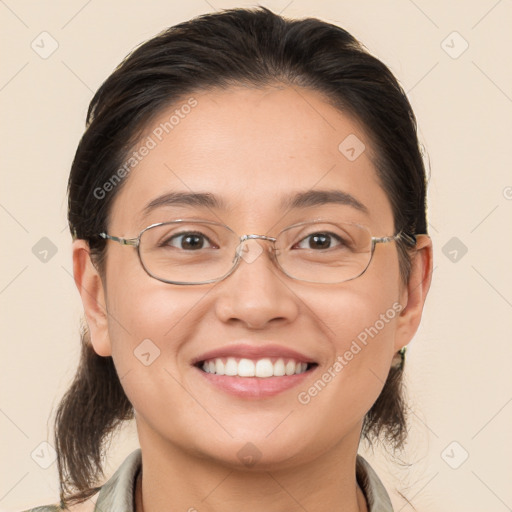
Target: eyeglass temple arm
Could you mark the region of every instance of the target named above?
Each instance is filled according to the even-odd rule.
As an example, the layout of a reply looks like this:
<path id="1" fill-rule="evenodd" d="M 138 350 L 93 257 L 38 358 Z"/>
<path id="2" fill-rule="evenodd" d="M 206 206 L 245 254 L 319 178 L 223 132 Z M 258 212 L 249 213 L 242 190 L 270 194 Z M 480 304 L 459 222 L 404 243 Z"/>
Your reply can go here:
<path id="1" fill-rule="evenodd" d="M 405 241 L 408 245 L 412 246 L 416 246 L 417 240 L 416 235 L 406 233 L 402 231 L 398 233 L 397 237 L 400 238 Z"/>
<path id="2" fill-rule="evenodd" d="M 138 246 L 139 242 L 139 238 L 129 239 L 123 238 L 109 235 L 103 232 L 98 235 L 102 238 L 107 239 L 118 242 L 119 243 L 123 245 Z"/>
<path id="3" fill-rule="evenodd" d="M 399 239 L 400 238 L 407 244 L 414 248 L 417 242 L 416 235 L 412 234 L 408 234 L 402 231 L 396 235 L 388 237 L 380 237 L 382 238 L 373 237 L 373 241 L 376 243 L 383 243 Z"/>

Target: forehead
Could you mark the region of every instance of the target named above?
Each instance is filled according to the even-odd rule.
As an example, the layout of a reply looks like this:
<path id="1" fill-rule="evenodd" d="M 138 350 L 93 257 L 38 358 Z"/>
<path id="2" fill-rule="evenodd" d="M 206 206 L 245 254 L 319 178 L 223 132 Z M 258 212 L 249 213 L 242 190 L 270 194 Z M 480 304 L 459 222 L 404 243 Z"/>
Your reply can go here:
<path id="1" fill-rule="evenodd" d="M 260 89 L 240 87 L 196 93 L 184 98 L 155 117 L 147 127 L 145 134 L 127 155 L 128 178 L 112 205 L 110 228 L 131 229 L 146 227 L 148 220 L 159 221 L 158 215 L 183 215 L 189 212 L 208 213 L 236 228 L 232 222 L 243 221 L 246 226 L 270 225 L 287 213 L 321 207 L 320 193 L 311 201 L 314 191 L 336 191 L 330 196 L 344 196 L 345 200 L 327 202 L 343 208 L 354 220 L 383 229 L 393 224 L 391 208 L 385 193 L 380 186 L 372 159 L 370 141 L 356 121 L 328 104 L 318 92 L 284 86 Z M 167 201 L 162 198 L 188 195 L 188 201 Z M 194 196 L 203 196 L 204 201 L 195 201 Z"/>

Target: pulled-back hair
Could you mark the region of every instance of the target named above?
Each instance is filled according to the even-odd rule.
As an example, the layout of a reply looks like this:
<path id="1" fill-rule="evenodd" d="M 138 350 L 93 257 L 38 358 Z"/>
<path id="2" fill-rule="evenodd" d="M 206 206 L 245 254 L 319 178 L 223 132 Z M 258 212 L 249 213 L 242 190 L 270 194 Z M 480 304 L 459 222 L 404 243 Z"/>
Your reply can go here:
<path id="1" fill-rule="evenodd" d="M 408 234 L 427 233 L 425 196 L 426 182 L 425 171 L 417 137 L 415 117 L 404 92 L 391 72 L 381 61 L 370 55 L 354 37 L 340 27 L 315 19 L 290 20 L 275 14 L 266 7 L 254 9 L 233 9 L 203 15 L 171 27 L 135 49 L 106 80 L 93 97 L 87 113 L 86 130 L 78 146 L 69 177 L 69 226 L 74 239 L 84 239 L 89 243 L 93 259 L 102 276 L 104 271 L 105 241 L 95 235 L 107 231 L 112 202 L 122 187 L 123 182 L 104 193 L 102 187 L 123 165 L 130 149 L 141 137 L 151 120 L 164 110 L 192 93 L 239 85 L 254 87 L 281 85 L 304 88 L 322 93 L 326 102 L 355 118 L 362 126 L 372 145 L 377 176 L 390 201 L 394 217 L 395 232 L 402 230 Z M 81 336 L 82 349 L 78 369 L 72 384 L 59 405 L 54 423 L 62 504 L 83 501 L 96 492 L 102 474 L 102 459 L 111 435 L 124 421 L 133 418 L 133 408 L 122 389 L 112 358 L 97 355 L 92 348 L 88 331 L 85 325 Z M 392 367 L 380 395 L 365 417 L 361 435 L 369 441 L 384 440 L 394 449 L 402 446 L 407 433 L 401 369 Z M 411 265 L 411 254 L 402 242 L 398 241 L 400 275 L 403 283 L 408 283 Z"/>

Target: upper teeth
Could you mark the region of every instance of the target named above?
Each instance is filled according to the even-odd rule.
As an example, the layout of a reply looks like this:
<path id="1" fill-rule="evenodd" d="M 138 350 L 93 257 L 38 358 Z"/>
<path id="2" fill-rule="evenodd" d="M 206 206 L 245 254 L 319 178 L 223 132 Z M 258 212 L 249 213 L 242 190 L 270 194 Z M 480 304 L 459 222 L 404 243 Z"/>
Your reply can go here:
<path id="1" fill-rule="evenodd" d="M 206 372 L 221 375 L 247 377 L 258 377 L 263 378 L 275 376 L 280 376 L 298 374 L 305 372 L 307 368 L 307 363 L 297 362 L 293 360 L 289 360 L 285 363 L 284 358 L 277 359 L 274 363 L 268 358 L 256 360 L 247 359 L 243 358 L 237 361 L 234 357 L 228 357 L 226 361 L 220 358 L 212 359 L 204 362 L 202 368 Z"/>

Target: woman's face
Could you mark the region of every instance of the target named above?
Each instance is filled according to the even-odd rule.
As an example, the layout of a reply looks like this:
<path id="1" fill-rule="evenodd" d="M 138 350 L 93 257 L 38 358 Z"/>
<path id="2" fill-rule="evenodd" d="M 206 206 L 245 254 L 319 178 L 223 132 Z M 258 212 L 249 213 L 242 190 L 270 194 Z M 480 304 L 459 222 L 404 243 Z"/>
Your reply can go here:
<path id="1" fill-rule="evenodd" d="M 185 286 L 167 284 L 149 276 L 141 265 L 135 248 L 108 241 L 105 275 L 99 298 L 109 312 L 104 327 L 91 326 L 93 345 L 100 355 L 112 355 L 125 392 L 135 409 L 141 444 L 153 443 L 232 465 L 252 463 L 279 465 L 296 464 L 312 459 L 348 440 L 356 447 L 363 418 L 381 392 L 395 352 L 409 341 L 411 332 L 401 328 L 401 309 L 407 302 L 407 288 L 401 286 L 396 243 L 378 243 L 369 269 L 359 278 L 339 284 L 317 284 L 294 280 L 279 271 L 266 250 L 271 243 L 260 240 L 261 251 L 242 261 L 235 272 L 222 281 L 212 284 Z M 131 238 L 153 223 L 192 217 L 224 223 L 239 235 L 258 234 L 273 236 L 289 225 L 319 217 L 366 225 L 376 237 L 394 235 L 391 205 L 379 182 L 370 155 L 371 143 L 356 122 L 324 102 L 320 94 L 302 89 L 282 88 L 250 89 L 242 87 L 196 94 L 162 113 L 151 125 L 135 150 L 139 153 L 113 204 L 108 229 L 110 235 Z M 218 349 L 224 363 L 228 357 L 290 361 L 293 350 L 297 357 L 314 365 L 302 375 L 271 377 L 212 376 L 194 364 Z M 349 204 L 320 201 L 292 209 L 282 207 L 282 202 L 299 194 L 318 190 L 344 192 L 364 206 L 364 210 Z M 220 206 L 154 201 L 170 193 L 203 194 L 216 198 Z"/>

